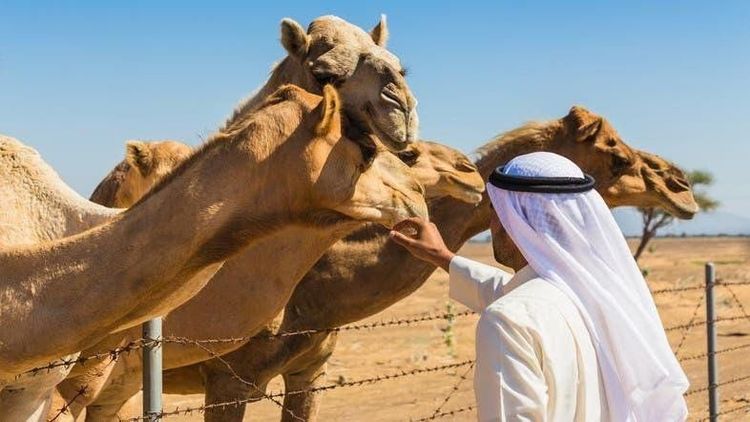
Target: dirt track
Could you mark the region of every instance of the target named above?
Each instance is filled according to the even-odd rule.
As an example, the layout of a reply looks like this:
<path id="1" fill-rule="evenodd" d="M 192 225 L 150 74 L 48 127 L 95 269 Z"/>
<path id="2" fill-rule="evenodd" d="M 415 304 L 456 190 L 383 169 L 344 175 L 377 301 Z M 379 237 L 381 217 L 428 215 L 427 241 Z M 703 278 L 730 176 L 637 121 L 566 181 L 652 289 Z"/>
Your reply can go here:
<path id="1" fill-rule="evenodd" d="M 379 329 L 368 332 L 345 332 L 339 337 L 338 348 L 330 362 L 329 381 L 352 380 L 417 368 L 421 368 L 474 359 L 473 347 L 475 316 L 458 318 L 450 329 L 453 335 L 453 347 L 446 346 L 444 330 L 449 327 L 445 321 L 423 323 L 408 327 Z M 340 388 L 325 394 L 319 417 L 320 421 L 405 421 L 431 415 L 467 368 L 455 370 L 412 376 L 361 387 Z M 750 238 L 689 238 L 685 239 L 656 239 L 652 250 L 643 256 L 641 266 L 648 271 L 648 280 L 652 290 L 700 285 L 703 281 L 704 261 L 715 261 L 720 280 L 731 282 L 750 282 Z M 431 312 L 441 312 L 447 309 L 447 274 L 438 270 L 419 291 L 368 321 L 376 321 Z M 687 323 L 695 312 L 697 321 L 705 319 L 705 307 L 695 307 L 702 295 L 702 289 L 656 296 L 657 302 L 665 327 Z M 670 342 L 676 350 L 684 334 L 685 340 L 678 353 L 681 358 L 697 355 L 705 351 L 705 327 L 701 326 L 686 330 L 676 330 L 669 333 Z M 720 355 L 720 381 L 750 375 L 750 348 Z M 719 350 L 750 343 L 750 319 L 719 324 L 718 334 Z M 721 408 L 725 410 L 737 406 L 750 405 L 750 378 L 744 382 L 730 384 L 720 389 Z M 248 406 L 246 421 L 274 421 L 279 419 L 280 409 L 269 401 Z M 719 317 L 743 315 L 743 311 L 725 288 L 718 288 L 716 302 Z M 443 409 L 448 410 L 474 405 L 470 374 Z M 682 362 L 694 388 L 705 387 L 705 361 L 700 359 Z M 460 254 L 488 263 L 493 263 L 489 244 L 467 244 Z M 188 406 L 201 406 L 202 396 L 166 396 L 165 410 Z M 688 396 L 692 419 L 698 420 L 706 415 L 707 405 L 705 392 Z M 750 314 L 750 286 L 734 288 L 746 312 Z M 474 412 L 465 412 L 440 420 L 475 421 Z M 725 420 L 750 420 L 750 408 L 727 416 Z M 201 421 L 203 416 L 197 415 L 173 417 L 166 420 Z M 277 379 L 270 387 L 270 391 L 278 391 L 283 387 Z"/>

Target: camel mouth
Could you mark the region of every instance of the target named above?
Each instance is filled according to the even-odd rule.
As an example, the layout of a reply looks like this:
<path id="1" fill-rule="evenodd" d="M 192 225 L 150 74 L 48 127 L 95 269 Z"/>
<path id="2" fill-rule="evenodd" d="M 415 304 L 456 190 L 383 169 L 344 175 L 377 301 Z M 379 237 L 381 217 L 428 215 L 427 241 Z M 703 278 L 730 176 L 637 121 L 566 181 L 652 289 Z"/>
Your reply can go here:
<path id="1" fill-rule="evenodd" d="M 428 214 L 426 202 L 421 203 L 407 200 L 400 200 L 398 205 L 383 205 L 353 204 L 339 211 L 351 218 L 360 221 L 368 221 L 382 225 L 388 228 L 392 228 L 397 223 L 409 218 L 416 217 L 427 218 Z"/>
<path id="2" fill-rule="evenodd" d="M 485 187 L 484 181 L 479 176 L 478 179 L 480 183 L 478 184 L 463 180 L 455 176 L 452 176 L 448 179 L 459 189 L 455 189 L 451 196 L 468 204 L 479 204 L 482 200 Z"/>
<path id="3" fill-rule="evenodd" d="M 394 134 L 395 130 L 388 130 L 382 127 L 381 126 L 376 119 L 374 107 L 370 104 L 364 108 L 370 128 L 373 133 L 391 150 L 398 151 L 402 150 L 410 143 L 408 137 L 408 127 L 404 127 L 404 135 L 400 136 Z"/>
<path id="4" fill-rule="evenodd" d="M 670 208 L 670 213 L 674 216 L 679 219 L 685 220 L 689 220 L 693 219 L 700 209 L 696 202 L 690 203 L 673 202 Z"/>

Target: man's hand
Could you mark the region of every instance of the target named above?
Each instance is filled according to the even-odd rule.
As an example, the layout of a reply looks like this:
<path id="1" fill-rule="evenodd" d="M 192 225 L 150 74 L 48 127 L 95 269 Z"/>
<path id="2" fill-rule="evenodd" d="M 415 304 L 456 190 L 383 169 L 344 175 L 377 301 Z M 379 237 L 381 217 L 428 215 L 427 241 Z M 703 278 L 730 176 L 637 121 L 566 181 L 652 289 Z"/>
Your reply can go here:
<path id="1" fill-rule="evenodd" d="M 411 254 L 420 259 L 431 263 L 448 271 L 451 259 L 455 256 L 446 246 L 443 239 L 435 225 L 425 219 L 414 217 L 402 221 L 395 225 L 391 231 L 390 236 L 394 241 L 407 249 Z M 416 231 L 414 235 L 408 236 L 403 232 Z"/>

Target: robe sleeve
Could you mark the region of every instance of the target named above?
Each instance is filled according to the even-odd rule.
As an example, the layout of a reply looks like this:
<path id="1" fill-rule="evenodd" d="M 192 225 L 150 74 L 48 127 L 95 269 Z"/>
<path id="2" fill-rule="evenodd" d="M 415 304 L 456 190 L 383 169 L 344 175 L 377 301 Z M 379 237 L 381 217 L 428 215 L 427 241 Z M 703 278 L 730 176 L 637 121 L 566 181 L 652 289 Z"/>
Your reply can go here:
<path id="1" fill-rule="evenodd" d="M 474 386 L 477 402 L 479 422 L 534 421 L 547 421 L 549 397 L 540 358 L 535 351 L 532 331 L 513 322 L 511 318 L 500 315 L 493 309 L 488 309 L 482 316 L 478 324 L 476 346 L 476 365 Z"/>
<path id="2" fill-rule="evenodd" d="M 512 275 L 500 269 L 459 256 L 455 256 L 450 262 L 449 269 L 449 296 L 476 312 L 481 312 L 503 294 L 503 287 L 511 280 Z"/>

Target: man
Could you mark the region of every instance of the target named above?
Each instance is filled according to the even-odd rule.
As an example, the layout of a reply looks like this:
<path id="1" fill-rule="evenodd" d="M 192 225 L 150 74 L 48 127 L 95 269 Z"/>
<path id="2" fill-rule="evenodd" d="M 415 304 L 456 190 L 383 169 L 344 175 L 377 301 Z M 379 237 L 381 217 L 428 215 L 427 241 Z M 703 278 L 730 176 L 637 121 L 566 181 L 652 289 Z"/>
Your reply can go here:
<path id="1" fill-rule="evenodd" d="M 529 264 L 512 276 L 504 271 L 454 255 L 446 247 L 436 227 L 425 220 L 411 219 L 398 224 L 391 233 L 392 238 L 416 256 L 450 271 L 450 297 L 481 313 L 476 334 L 475 390 L 479 421 L 684 421 L 688 414 L 683 395 L 689 383 L 670 348 L 651 295 L 623 237 L 603 199 L 593 188 L 594 180 L 568 159 L 552 153 L 538 152 L 517 157 L 491 174 L 487 189 L 495 213 L 490 228 L 494 238 L 501 223 Z M 416 225 L 417 233 L 413 238 L 400 232 L 408 225 Z"/>

